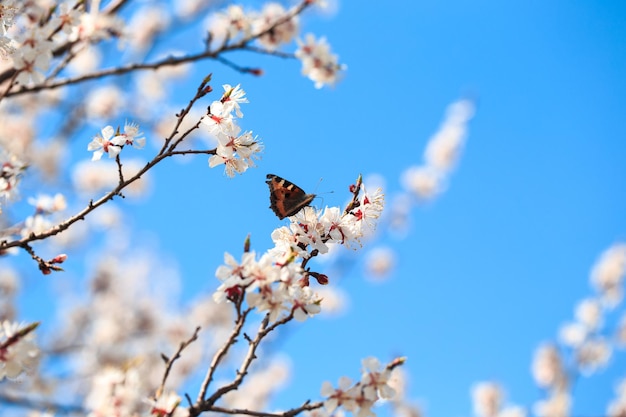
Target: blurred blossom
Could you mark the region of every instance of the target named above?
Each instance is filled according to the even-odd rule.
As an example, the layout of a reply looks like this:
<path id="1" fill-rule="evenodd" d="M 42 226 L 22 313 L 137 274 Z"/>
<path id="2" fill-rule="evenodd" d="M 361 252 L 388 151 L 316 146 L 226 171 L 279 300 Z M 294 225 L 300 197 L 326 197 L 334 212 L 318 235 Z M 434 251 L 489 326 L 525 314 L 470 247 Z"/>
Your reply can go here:
<path id="1" fill-rule="evenodd" d="M 30 116 L 24 113 L 16 114 L 9 114 L 6 112 L 0 112 L 0 148 L 20 159 L 31 156 L 29 151 L 35 136 L 35 127 L 31 121 Z"/>
<path id="2" fill-rule="evenodd" d="M 626 244 L 622 243 L 618 243 L 603 252 L 592 269 L 591 274 L 591 282 L 600 293 L 606 303 L 610 306 L 616 305 L 622 299 L 622 291 L 621 287 L 626 269 Z"/>
<path id="3" fill-rule="evenodd" d="M 89 217 L 86 222 L 78 222 L 74 224 L 68 229 L 49 238 L 49 242 L 56 246 L 60 250 L 62 248 L 75 247 L 80 244 L 84 243 L 86 239 L 90 237 L 89 232 L 89 227 L 87 222 L 89 222 L 91 218 Z"/>
<path id="4" fill-rule="evenodd" d="M 99 67 L 102 60 L 102 55 L 97 45 L 91 44 L 86 44 L 77 52 L 75 57 L 69 62 L 68 69 L 75 75 L 83 74 L 93 72 Z"/>
<path id="5" fill-rule="evenodd" d="M 304 40 L 296 39 L 298 46 L 295 55 L 302 63 L 301 73 L 313 81 L 318 89 L 326 85 L 334 85 L 341 77 L 343 73 L 347 68 L 345 64 L 339 64 L 339 57 L 335 54 L 331 53 L 330 47 L 325 38 L 316 39 L 313 34 L 307 34 Z"/>
<path id="6" fill-rule="evenodd" d="M 578 347 L 583 343 L 587 336 L 587 328 L 580 323 L 569 323 L 562 326 L 559 331 L 559 341 L 565 345 L 571 347 Z"/>
<path id="7" fill-rule="evenodd" d="M 28 202 L 36 208 L 37 213 L 50 214 L 58 211 L 62 211 L 66 209 L 67 205 L 65 198 L 62 194 L 58 193 L 53 196 L 43 194 L 38 196 L 37 198 L 29 198 Z"/>
<path id="8" fill-rule="evenodd" d="M 105 190 L 114 188 L 118 181 L 118 175 L 116 171 L 116 165 L 107 161 L 98 164 L 94 164 L 90 161 L 80 161 L 74 165 L 72 175 L 73 184 L 77 191 L 89 194 L 93 194 Z"/>
<path id="9" fill-rule="evenodd" d="M 48 181 L 52 181 L 58 176 L 62 161 L 68 150 L 67 144 L 57 138 L 43 143 L 37 143 L 34 145 L 30 160 L 32 164 L 38 168 L 41 172 L 43 180 Z"/>
<path id="10" fill-rule="evenodd" d="M 428 143 L 425 151 L 424 158 L 427 164 L 441 171 L 448 171 L 454 166 L 461 150 L 461 146 L 463 142 L 465 132 L 463 126 L 448 124 L 441 128 L 441 129 Z"/>
<path id="11" fill-rule="evenodd" d="M 547 399 L 538 401 L 534 404 L 533 411 L 537 417 L 570 417 L 571 401 L 570 395 L 566 392 L 558 391 L 553 391 Z"/>
<path id="12" fill-rule="evenodd" d="M 124 218 L 123 213 L 119 207 L 113 204 L 107 204 L 102 206 L 97 210 L 92 213 L 89 218 L 89 224 L 95 228 L 101 230 L 107 230 L 112 229 L 122 224 Z"/>
<path id="13" fill-rule="evenodd" d="M 175 113 L 179 110 L 171 109 L 165 109 L 161 116 L 157 118 L 158 120 L 154 127 L 153 135 L 149 135 L 154 138 L 153 144 L 155 148 L 160 149 L 163 144 L 164 138 L 169 138 L 178 120 L 171 115 Z M 189 114 L 183 120 L 178 129 L 179 132 L 183 133 L 194 127 L 204 116 L 206 112 L 195 108 L 192 108 Z M 205 129 L 195 129 L 190 137 L 186 138 L 185 141 L 196 139 L 200 139 L 205 146 L 213 148 L 217 146 L 217 139 Z M 172 162 L 183 163 L 189 163 L 194 159 L 187 157 L 183 158 L 173 158 Z"/>
<path id="14" fill-rule="evenodd" d="M 88 195 L 104 191 L 109 191 L 116 187 L 119 181 L 119 176 L 115 162 L 111 161 L 102 161 L 96 164 L 86 161 L 80 161 L 74 165 L 74 169 L 72 173 L 72 178 L 73 184 L 77 191 L 82 192 Z M 149 192 L 151 188 L 150 186 L 149 173 L 145 173 L 142 178 L 135 181 L 123 190 L 124 195 L 130 197 L 145 197 Z M 128 179 L 145 167 L 145 162 L 137 159 L 128 159 L 124 160 L 123 169 L 125 179 Z"/>
<path id="15" fill-rule="evenodd" d="M 626 415 L 626 379 L 622 379 L 615 387 L 615 398 L 608 404 L 607 409 L 607 417 L 622 417 Z"/>
<path id="16" fill-rule="evenodd" d="M 402 183 L 405 189 L 420 199 L 425 200 L 431 199 L 440 194 L 444 187 L 444 182 L 438 171 L 426 166 L 412 166 L 407 168 L 402 175 Z"/>
<path id="17" fill-rule="evenodd" d="M 609 403 L 607 407 L 607 417 L 622 417 L 626 415 L 626 399 L 616 399 Z"/>
<path id="18" fill-rule="evenodd" d="M 216 5 L 216 0 L 174 0 L 174 10 L 176 15 L 184 19 L 188 19 L 196 17 L 198 13 L 202 12 L 205 8 Z"/>
<path id="19" fill-rule="evenodd" d="M 117 117 L 121 111 L 125 108 L 125 99 L 123 91 L 117 87 L 112 85 L 105 86 L 96 88 L 89 92 L 85 100 L 85 107 L 86 117 L 90 119 L 111 119 Z"/>
<path id="20" fill-rule="evenodd" d="M 611 346 L 607 342 L 606 340 L 599 338 L 585 341 L 576 351 L 576 361 L 579 368 L 583 374 L 590 375 L 607 364 L 611 356 L 612 352 Z"/>
<path id="21" fill-rule="evenodd" d="M 0 197 L 6 201 L 0 201 L 1 204 L 7 201 L 5 200 L 10 200 L 16 196 L 18 192 L 18 184 L 20 183 L 23 172 L 24 172 L 28 166 L 15 156 L 5 151 L 0 146 Z"/>
<path id="22" fill-rule="evenodd" d="M 314 7 L 316 12 L 321 15 L 328 18 L 334 17 L 338 13 L 339 9 L 339 0 L 316 0 L 314 3 Z"/>
<path id="23" fill-rule="evenodd" d="M 169 65 L 163 66 L 157 69 L 156 72 L 161 78 L 164 81 L 178 79 L 184 79 L 189 75 L 193 68 L 192 64 L 188 63 L 182 63 L 177 65 Z M 158 59 L 164 59 L 168 57 L 176 56 L 181 57 L 186 55 L 186 51 L 174 50 L 169 50 L 168 54 L 161 54 Z"/>
<path id="24" fill-rule="evenodd" d="M 440 128 L 429 140 L 424 152 L 424 160 L 422 164 L 409 167 L 403 174 L 402 181 L 405 189 L 420 199 L 427 200 L 433 198 L 445 188 L 447 180 L 459 157 L 467 134 L 467 125 L 474 115 L 474 103 L 470 100 L 462 99 L 448 106 L 445 118 Z"/>
<path id="25" fill-rule="evenodd" d="M 243 385 L 239 387 L 236 391 L 231 391 L 223 397 L 225 405 L 232 408 L 247 409 L 262 409 L 266 408 L 272 395 L 287 383 L 291 372 L 289 362 L 284 358 L 273 359 L 266 367 L 252 372 L 248 374 Z"/>
<path id="26" fill-rule="evenodd" d="M 430 139 L 426 147 L 424 154 L 424 158 L 426 165 L 434 168 L 442 172 L 448 172 L 453 169 L 463 146 L 467 132 L 467 124 L 473 116 L 474 112 L 474 105 L 472 101 L 464 99 L 452 104 L 448 107 L 446 117 L 440 128 Z"/>
<path id="27" fill-rule="evenodd" d="M 171 18 L 169 12 L 163 5 L 155 4 L 151 4 L 142 7 L 136 10 L 127 26 L 129 32 L 124 36 L 129 42 L 132 48 L 139 50 L 144 50 L 153 46 L 155 38 L 158 34 L 164 31 L 171 24 Z"/>
<path id="28" fill-rule="evenodd" d="M 327 316 L 331 315 L 334 316 L 342 314 L 347 309 L 348 301 L 347 295 L 338 287 L 329 285 L 325 286 L 321 286 L 316 289 L 318 296 L 322 299 L 321 303 L 322 309 L 322 316 Z"/>
<path id="29" fill-rule="evenodd" d="M 409 376 L 404 368 L 400 367 L 397 367 L 392 370 L 388 381 L 388 385 L 395 391 L 397 395 L 397 399 L 402 399 L 406 397 L 408 390 L 408 382 Z"/>
<path id="30" fill-rule="evenodd" d="M 296 35 L 299 29 L 299 20 L 297 15 L 290 19 L 274 27 L 274 28 L 258 38 L 258 42 L 264 47 L 270 50 L 275 50 L 282 44 L 290 43 Z M 278 3 L 266 3 L 258 16 L 257 15 L 253 22 L 254 33 L 259 33 L 267 30 L 275 25 L 279 21 L 283 19 L 288 12 Z"/>
<path id="31" fill-rule="evenodd" d="M 393 404 L 394 416 L 399 417 L 422 417 L 425 415 L 421 408 L 417 405 L 406 402 L 402 402 Z"/>
<path id="32" fill-rule="evenodd" d="M 371 250 L 367 253 L 365 258 L 366 272 L 373 280 L 381 281 L 389 277 L 396 264 L 396 255 L 394 250 L 389 247 L 379 247 Z"/>
<path id="33" fill-rule="evenodd" d="M 162 100 L 166 95 L 166 86 L 161 76 L 156 72 L 143 72 L 134 77 L 137 85 L 136 88 L 137 92 L 146 100 L 151 108 L 155 105 L 154 101 Z"/>
<path id="34" fill-rule="evenodd" d="M 141 389 L 139 382 L 139 377 L 136 370 L 131 368 L 124 372 L 115 368 L 109 367 L 100 370 L 93 378 L 85 403 L 86 408 L 91 412 L 88 416 L 92 417 L 121 415 L 120 416 L 133 415 L 143 408 L 144 402 L 140 395 Z"/>
<path id="35" fill-rule="evenodd" d="M 252 15 L 245 13 L 242 6 L 238 5 L 229 5 L 227 9 L 224 11 L 210 15 L 205 26 L 212 35 L 215 42 L 220 46 L 226 39 L 233 40 L 238 39 L 240 35 L 247 39 L 252 33 Z"/>
<path id="36" fill-rule="evenodd" d="M 504 393 L 498 384 L 491 382 L 482 382 L 474 385 L 472 389 L 473 410 L 475 415 L 479 417 L 496 417 L 502 405 Z"/>
<path id="37" fill-rule="evenodd" d="M 17 291 L 19 287 L 19 276 L 15 270 L 7 265 L 3 265 L 0 269 L 0 296 L 6 297 L 10 297 L 14 295 Z"/>
<path id="38" fill-rule="evenodd" d="M 577 305 L 575 313 L 577 320 L 583 324 L 590 330 L 597 330 L 601 326 L 602 322 L 602 308 L 600 302 L 597 300 L 592 298 L 583 300 Z"/>
<path id="39" fill-rule="evenodd" d="M 532 365 L 532 373 L 536 384 L 542 388 L 556 388 L 565 386 L 566 382 L 566 376 L 564 372 L 561 356 L 556 347 L 552 345 L 543 345 L 536 349 Z"/>
<path id="40" fill-rule="evenodd" d="M 90 13 L 82 13 L 80 16 L 80 21 L 79 25 L 75 27 L 69 39 L 75 40 L 80 39 L 94 41 L 111 38 L 113 34 L 122 34 L 124 30 L 124 24 L 118 16 L 111 14 L 98 13 L 98 10 L 91 10 Z"/>
<path id="41" fill-rule="evenodd" d="M 159 417 L 185 417 L 189 415 L 188 409 L 183 406 L 178 407 L 182 400 L 175 392 L 171 392 L 162 395 L 157 401 L 149 400 L 148 402 L 151 406 L 150 414 Z"/>
<path id="42" fill-rule="evenodd" d="M 526 417 L 527 413 L 526 409 L 523 408 L 518 406 L 508 406 L 501 410 L 498 416 L 499 417 Z"/>
<path id="43" fill-rule="evenodd" d="M 38 214 L 31 216 L 27 217 L 24 223 L 23 227 L 21 231 L 21 236 L 26 237 L 32 234 L 40 234 L 46 231 L 52 227 L 52 222 L 46 217 L 40 214 Z"/>
<path id="44" fill-rule="evenodd" d="M 14 379 L 24 372 L 32 371 L 39 364 L 40 352 L 34 341 L 36 333 L 32 330 L 26 334 L 22 334 L 26 326 L 16 323 L 7 321 L 3 321 L 0 325 L 0 382 L 5 378 Z M 5 343 L 12 338 L 16 338 L 14 343 L 7 344 Z"/>

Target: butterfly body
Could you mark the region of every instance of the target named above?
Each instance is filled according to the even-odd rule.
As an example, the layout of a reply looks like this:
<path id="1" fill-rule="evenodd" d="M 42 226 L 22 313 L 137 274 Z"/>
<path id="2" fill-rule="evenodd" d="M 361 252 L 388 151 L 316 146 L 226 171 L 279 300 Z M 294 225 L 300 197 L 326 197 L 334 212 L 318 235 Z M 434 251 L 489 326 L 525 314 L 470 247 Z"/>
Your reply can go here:
<path id="1" fill-rule="evenodd" d="M 281 220 L 294 215 L 302 209 L 310 204 L 315 197 L 315 194 L 308 194 L 301 188 L 291 182 L 273 174 L 267 174 L 266 178 L 266 182 L 269 186 L 270 192 L 270 207 Z"/>

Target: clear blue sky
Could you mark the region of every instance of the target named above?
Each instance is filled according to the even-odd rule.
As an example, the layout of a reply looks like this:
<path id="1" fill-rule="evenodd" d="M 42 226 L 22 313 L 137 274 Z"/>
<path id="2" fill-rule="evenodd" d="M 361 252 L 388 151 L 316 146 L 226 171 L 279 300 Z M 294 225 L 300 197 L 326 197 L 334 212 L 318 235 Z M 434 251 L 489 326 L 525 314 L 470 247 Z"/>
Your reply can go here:
<path id="1" fill-rule="evenodd" d="M 264 77 L 243 76 L 212 62 L 204 63 L 180 103 L 192 94 L 202 73 L 214 72 L 214 85 L 241 83 L 250 98 L 241 124 L 262 137 L 266 149 L 258 168 L 230 180 L 217 169 L 210 170 L 203 156 L 181 165 L 171 160 L 155 170 L 155 191 L 147 202 L 132 205 L 138 234 L 157 238 L 159 250 L 179 259 L 186 296 L 216 288 L 214 273 L 226 250 L 239 257 L 243 238 L 251 232 L 253 246 L 259 253 L 271 247 L 270 232 L 282 224 L 270 210 L 265 174 L 276 173 L 321 196 L 316 205 L 341 205 L 347 197 L 346 187 L 361 173 L 385 175 L 388 197 L 400 191 L 400 174 L 409 166 L 420 162 L 427 139 L 437 130 L 447 105 L 468 93 L 477 98 L 477 115 L 470 125 L 468 142 L 446 193 L 434 202 L 413 212 L 411 234 L 403 240 L 382 239 L 398 251 L 398 267 L 388 282 L 378 285 L 364 279 L 360 263 L 337 283 L 351 296 L 350 310 L 335 320 L 314 319 L 283 332 L 284 341 L 276 346 L 293 357 L 293 382 L 276 404 L 284 408 L 318 396 L 321 383 L 345 375 L 358 377 L 360 359 L 373 354 L 383 360 L 406 354 L 412 379 L 411 392 L 431 417 L 471 416 L 470 385 L 479 380 L 497 380 L 505 386 L 511 401 L 527 407 L 540 397 L 529 373 L 532 354 L 539 342 L 554 339 L 559 326 L 571 318 L 577 301 L 592 294 L 588 282 L 590 268 L 603 250 L 626 237 L 626 5 L 620 1 L 585 2 L 517 0 L 505 1 L 403 1 L 387 3 L 343 0 L 335 17 L 305 16 L 303 30 L 325 36 L 348 69 L 344 80 L 333 89 L 314 90 L 311 82 L 299 75 L 299 62 L 237 53 L 230 57 L 243 65 L 263 67 Z M 576 382 L 574 416 L 586 417 L 602 415 L 625 362 L 620 356 L 612 361 L 612 371 Z M 174 215 L 176 227 L 166 231 L 162 225 L 165 215 Z"/>

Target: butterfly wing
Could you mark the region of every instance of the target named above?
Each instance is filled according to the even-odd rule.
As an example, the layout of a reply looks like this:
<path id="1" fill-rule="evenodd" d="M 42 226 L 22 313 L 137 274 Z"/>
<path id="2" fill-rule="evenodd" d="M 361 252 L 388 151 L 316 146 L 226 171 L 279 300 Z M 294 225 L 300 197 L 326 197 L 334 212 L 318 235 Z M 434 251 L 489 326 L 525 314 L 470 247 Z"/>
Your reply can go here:
<path id="1" fill-rule="evenodd" d="M 306 194 L 304 190 L 291 182 L 273 174 L 268 174 L 266 182 L 269 186 L 270 192 L 270 207 L 280 219 L 294 215 L 302 209 L 310 204 L 315 197 L 315 194 Z"/>

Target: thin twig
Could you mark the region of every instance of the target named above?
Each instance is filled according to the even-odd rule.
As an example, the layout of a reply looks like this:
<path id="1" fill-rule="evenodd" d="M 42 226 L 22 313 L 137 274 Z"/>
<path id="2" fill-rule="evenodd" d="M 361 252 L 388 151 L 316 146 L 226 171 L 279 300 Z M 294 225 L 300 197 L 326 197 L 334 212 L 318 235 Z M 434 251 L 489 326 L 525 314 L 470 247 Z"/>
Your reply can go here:
<path id="1" fill-rule="evenodd" d="M 28 244 L 32 242 L 42 240 L 58 234 L 66 230 L 72 225 L 77 222 L 85 219 L 87 215 L 116 196 L 122 196 L 122 190 L 142 177 L 146 172 L 166 158 L 170 156 L 174 150 L 171 146 L 169 151 L 162 150 L 156 156 L 134 175 L 129 178 L 124 178 L 121 171 L 121 164 L 118 160 L 118 171 L 120 180 L 117 186 L 102 197 L 95 201 L 90 201 L 88 205 L 76 214 L 63 222 L 47 230 L 40 233 L 32 233 L 20 239 L 12 241 L 4 240 L 0 242 L 0 251 L 8 249 L 12 247 L 21 247 L 27 250 L 32 256 L 34 253 Z M 195 102 L 205 94 L 199 89 L 194 98 L 190 102 L 179 118 L 177 125 L 182 122 L 182 117 L 187 114 Z M 173 129 L 172 136 L 177 133 L 177 129 Z M 40 259 L 33 257 L 41 265 Z M 174 146 L 181 142 L 179 141 L 174 142 Z M 166 141 L 172 141 L 170 136 Z"/>
<path id="2" fill-rule="evenodd" d="M 323 402 L 309 403 L 308 401 L 305 405 L 280 413 L 272 413 L 252 410 L 242 409 L 228 408 L 216 406 L 212 406 L 208 411 L 236 415 L 246 415 L 256 417 L 293 417 L 305 411 L 310 411 L 323 407 Z"/>
<path id="3" fill-rule="evenodd" d="M 253 361 L 257 358 L 256 351 L 263 339 L 271 332 L 279 326 L 285 324 L 293 319 L 293 311 L 289 315 L 269 325 L 269 314 L 265 317 L 260 326 L 255 338 L 249 344 L 248 351 L 240 367 L 234 380 L 230 383 L 221 387 L 207 399 L 203 400 L 205 393 L 198 397 L 196 404 L 189 410 L 191 416 L 195 416 L 204 411 L 208 411 L 222 396 L 236 389 L 240 386 L 248 372 L 249 368 Z"/>
<path id="4" fill-rule="evenodd" d="M 162 396 L 164 389 L 167 379 L 176 360 L 180 358 L 183 350 L 192 343 L 198 339 L 198 335 L 201 328 L 198 325 L 192 335 L 188 340 L 181 342 L 178 349 L 172 357 L 167 358 L 165 370 L 161 383 L 155 394 L 155 401 Z M 166 358 L 163 354 L 162 358 Z"/>
<path id="5" fill-rule="evenodd" d="M 235 343 L 245 323 L 245 321 L 248 315 L 252 310 L 252 308 L 248 308 L 243 314 L 239 316 L 229 338 L 214 356 L 212 361 L 207 371 L 207 373 L 203 382 L 197 399 L 197 403 L 202 403 L 206 395 L 209 386 L 213 379 L 218 366 L 229 350 Z"/>

